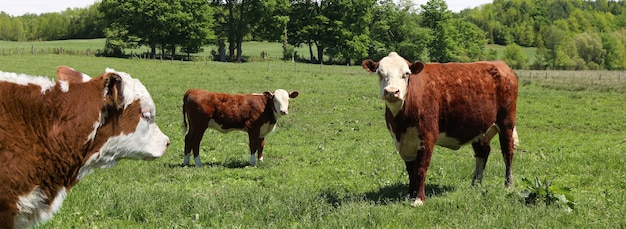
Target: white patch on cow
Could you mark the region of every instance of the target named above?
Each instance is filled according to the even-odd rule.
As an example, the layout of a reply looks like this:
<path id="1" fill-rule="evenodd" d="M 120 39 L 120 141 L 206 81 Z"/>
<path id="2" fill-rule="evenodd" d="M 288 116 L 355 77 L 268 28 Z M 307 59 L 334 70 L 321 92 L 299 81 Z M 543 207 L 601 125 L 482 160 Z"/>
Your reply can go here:
<path id="1" fill-rule="evenodd" d="M 59 81 L 59 85 L 61 89 L 61 91 L 65 93 L 69 91 L 69 83 L 66 81 Z"/>
<path id="2" fill-rule="evenodd" d="M 261 138 L 265 138 L 266 135 L 270 133 L 274 130 L 276 126 L 274 122 L 274 124 L 269 123 L 271 122 L 265 122 L 260 128 L 260 132 L 259 137 Z"/>
<path id="3" fill-rule="evenodd" d="M 443 133 L 440 133 L 437 139 L 436 144 L 437 145 L 451 149 L 456 150 L 457 150 L 464 144 L 455 138 L 450 137 L 449 138 L 445 132 L 441 132 Z"/>
<path id="4" fill-rule="evenodd" d="M 163 134 L 155 123 L 151 123 L 141 118 L 134 132 L 130 133 L 123 133 L 120 135 L 109 138 L 101 148 L 99 152 L 93 154 L 79 171 L 78 180 L 89 174 L 96 168 L 106 168 L 114 166 L 120 159 L 132 159 L 151 160 L 162 156 L 166 151 L 169 139 Z"/>
<path id="5" fill-rule="evenodd" d="M 49 199 L 43 192 L 43 190 L 37 186 L 28 194 L 23 196 L 19 196 L 17 204 L 18 211 L 15 217 L 15 228 L 28 228 L 51 219 L 54 214 L 59 211 L 62 204 L 67 194 L 67 191 L 65 187 L 59 189 L 56 196 L 50 205 L 45 204 L 45 201 Z"/>
<path id="6" fill-rule="evenodd" d="M 82 75 L 83 80 L 82 78 L 83 83 L 84 82 L 87 82 L 91 80 L 91 77 L 90 76 L 83 73 L 81 73 Z"/>
<path id="7" fill-rule="evenodd" d="M 254 166 L 252 167 L 256 166 L 256 154 L 250 154 L 250 157 L 249 162 L 250 166 Z"/>
<path id="8" fill-rule="evenodd" d="M 217 122 L 213 119 L 210 119 L 208 124 L 209 128 L 216 130 L 222 133 L 227 133 L 233 131 L 247 131 L 247 128 L 233 128 L 227 129 L 223 128 L 222 124 L 221 124 Z"/>
<path id="9" fill-rule="evenodd" d="M 412 205 L 412 206 L 417 207 L 417 206 L 421 206 L 423 205 L 423 201 L 421 199 L 417 198 L 415 198 L 415 200 Z"/>
<path id="10" fill-rule="evenodd" d="M 411 71 L 406 60 L 400 56 L 395 52 L 391 52 L 388 56 L 381 59 L 378 66 L 377 73 L 379 75 L 380 85 L 380 97 L 386 101 L 388 107 L 394 116 L 399 112 L 403 105 L 408 89 L 408 82 Z M 390 95 L 385 93 L 388 89 L 393 91 L 397 90 L 400 92 L 396 95 Z"/>
<path id="11" fill-rule="evenodd" d="M 55 87 L 56 83 L 55 81 L 43 76 L 30 76 L 25 74 L 21 74 L 8 72 L 4 72 L 0 71 L 0 81 L 8 82 L 26 86 L 32 84 L 39 86 L 41 89 L 41 93 L 44 94 L 48 90 Z"/>
<path id="12" fill-rule="evenodd" d="M 418 150 L 421 146 L 421 142 L 419 138 L 418 131 L 416 127 L 407 128 L 406 132 L 400 136 L 400 142 L 396 141 L 395 134 L 392 133 L 392 136 L 395 142 L 396 148 L 400 155 L 403 160 L 408 162 L 416 159 Z"/>
<path id="13" fill-rule="evenodd" d="M 198 167 L 202 167 L 202 163 L 200 159 L 200 156 L 196 157 L 194 157 L 195 166 Z"/>

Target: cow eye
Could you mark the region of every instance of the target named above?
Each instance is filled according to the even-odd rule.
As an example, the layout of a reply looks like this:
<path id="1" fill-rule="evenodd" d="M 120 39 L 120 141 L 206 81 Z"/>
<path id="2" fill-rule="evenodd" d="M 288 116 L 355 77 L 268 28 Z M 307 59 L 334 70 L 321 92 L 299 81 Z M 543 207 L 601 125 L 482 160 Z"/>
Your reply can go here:
<path id="1" fill-rule="evenodd" d="M 405 77 L 405 79 L 409 77 L 411 73 L 412 72 L 405 72 L 403 76 L 404 79 Z"/>
<path id="2" fill-rule="evenodd" d="M 143 114 L 142 112 L 142 116 L 145 120 L 149 121 L 152 120 L 152 116 L 151 112 L 144 112 Z"/>

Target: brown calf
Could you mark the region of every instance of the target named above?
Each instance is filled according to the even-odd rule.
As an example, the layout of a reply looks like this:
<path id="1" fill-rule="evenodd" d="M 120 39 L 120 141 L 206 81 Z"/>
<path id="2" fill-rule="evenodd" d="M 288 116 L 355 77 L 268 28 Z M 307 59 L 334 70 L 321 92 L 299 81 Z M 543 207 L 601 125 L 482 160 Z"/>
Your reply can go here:
<path id="1" fill-rule="evenodd" d="M 274 130 L 277 120 L 282 116 L 288 114 L 289 98 L 296 98 L 299 92 L 295 91 L 289 93 L 281 88 L 272 93 L 267 91 L 262 94 L 228 94 L 212 92 L 198 89 L 190 89 L 184 94 L 182 111 L 183 115 L 183 131 L 187 132 L 185 137 L 184 160 L 183 165 L 190 165 L 190 153 L 193 151 L 195 165 L 198 167 L 202 166 L 199 155 L 199 146 L 206 129 L 211 128 L 224 133 L 234 130 L 244 131 L 248 132 L 250 153 L 250 166 L 256 166 L 255 154 L 258 152 L 257 157 L 259 161 L 263 161 L 263 156 L 264 140 L 265 136 Z"/>

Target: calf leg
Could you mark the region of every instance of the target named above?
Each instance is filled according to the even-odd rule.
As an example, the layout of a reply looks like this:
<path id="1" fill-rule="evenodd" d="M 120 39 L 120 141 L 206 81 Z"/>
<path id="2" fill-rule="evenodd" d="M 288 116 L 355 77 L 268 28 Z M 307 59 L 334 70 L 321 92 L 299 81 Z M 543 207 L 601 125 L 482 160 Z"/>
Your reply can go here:
<path id="1" fill-rule="evenodd" d="M 248 133 L 249 137 L 249 141 L 250 157 L 249 164 L 252 166 L 256 166 L 256 158 L 255 154 L 261 147 L 261 145 L 263 141 L 263 139 L 258 137 L 259 135 L 254 132 L 250 131 Z M 261 155 L 261 153 L 259 153 L 259 158 Z"/>
<path id="2" fill-rule="evenodd" d="M 259 162 L 262 162 L 263 160 L 263 156 L 264 142 L 264 138 L 260 138 L 259 141 L 260 142 L 258 147 L 257 154 L 258 152 L 257 157 Z"/>
<path id="3" fill-rule="evenodd" d="M 475 154 L 475 157 L 476 161 L 474 174 L 473 176 L 472 185 L 480 184 L 482 182 L 483 174 L 490 152 L 490 146 L 489 142 L 486 143 L 482 141 L 478 141 L 473 143 L 472 144 Z"/>
<path id="4" fill-rule="evenodd" d="M 202 138 L 204 134 L 204 130 L 202 131 L 197 132 L 193 132 L 190 130 L 185 137 L 184 160 L 183 165 L 185 166 L 189 166 L 190 164 L 190 154 L 193 150 L 194 160 L 194 162 L 196 167 L 201 167 L 202 165 L 199 155 L 199 148 Z"/>

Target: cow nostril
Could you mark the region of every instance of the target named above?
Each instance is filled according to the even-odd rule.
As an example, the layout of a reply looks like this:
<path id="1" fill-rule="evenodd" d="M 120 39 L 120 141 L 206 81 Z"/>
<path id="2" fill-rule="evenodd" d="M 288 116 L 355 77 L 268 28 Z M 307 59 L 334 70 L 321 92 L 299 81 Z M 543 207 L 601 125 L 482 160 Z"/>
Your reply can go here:
<path id="1" fill-rule="evenodd" d="M 400 92 L 400 90 L 396 88 L 386 88 L 385 90 L 385 94 L 389 96 L 398 96 Z"/>
<path id="2" fill-rule="evenodd" d="M 171 143 L 169 139 L 168 138 L 166 145 L 167 148 Z"/>

